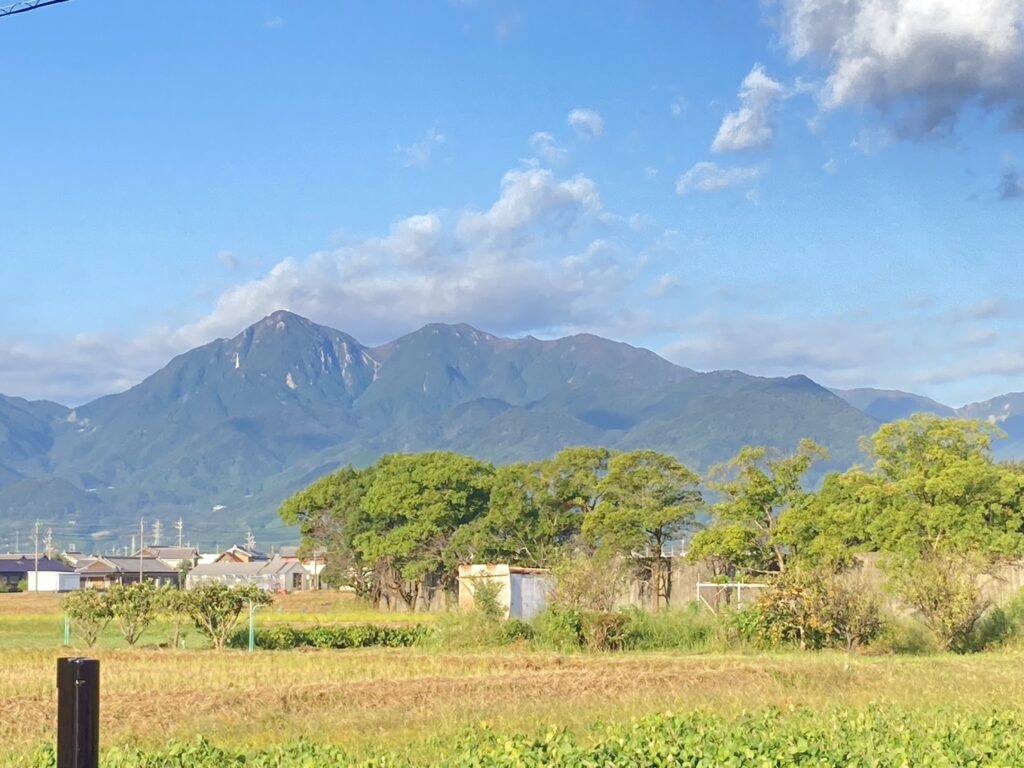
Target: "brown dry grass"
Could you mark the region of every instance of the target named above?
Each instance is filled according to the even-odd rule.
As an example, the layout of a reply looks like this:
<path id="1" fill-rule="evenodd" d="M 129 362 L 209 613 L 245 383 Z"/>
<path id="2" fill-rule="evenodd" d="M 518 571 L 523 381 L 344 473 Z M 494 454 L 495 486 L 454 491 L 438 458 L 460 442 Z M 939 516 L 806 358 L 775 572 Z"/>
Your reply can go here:
<path id="1" fill-rule="evenodd" d="M 677 654 L 581 655 L 494 653 L 433 654 L 416 649 L 242 653 L 238 652 L 129 650 L 101 651 L 104 744 L 160 745 L 170 739 L 205 735 L 218 742 L 256 747 L 304 736 L 363 749 L 414 745 L 432 737 L 441 738 L 482 719 L 508 729 L 533 729 L 550 721 L 584 730 L 596 721 L 617 720 L 666 708 L 699 707 L 726 713 L 772 705 L 783 707 L 892 702 L 907 706 L 931 706 L 955 703 L 961 707 L 1012 705 L 1024 696 L 1024 674 L 1017 656 L 901 658 L 852 658 L 840 655 L 690 656 Z M 0 656 L 0 742 L 18 753 L 52 737 L 55 706 L 53 651 L 25 650 Z"/>

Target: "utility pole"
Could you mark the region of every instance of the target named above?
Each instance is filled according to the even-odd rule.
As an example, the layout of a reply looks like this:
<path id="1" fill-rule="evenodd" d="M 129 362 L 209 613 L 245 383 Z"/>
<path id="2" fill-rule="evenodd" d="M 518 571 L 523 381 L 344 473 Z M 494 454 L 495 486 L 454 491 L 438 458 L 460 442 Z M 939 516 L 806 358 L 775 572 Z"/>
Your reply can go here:
<path id="1" fill-rule="evenodd" d="M 45 551 L 47 559 L 52 559 L 54 550 L 53 543 L 53 537 L 52 528 L 48 527 L 45 539 L 44 538 Z"/>
<path id="2" fill-rule="evenodd" d="M 178 548 L 182 548 L 183 530 L 183 518 L 179 517 L 175 524 L 175 527 L 177 531 L 178 540 Z"/>
<path id="3" fill-rule="evenodd" d="M 256 543 L 254 534 L 251 530 L 247 532 L 246 539 L 246 546 L 247 550 L 251 552 L 255 552 Z"/>
<path id="4" fill-rule="evenodd" d="M 140 517 L 140 537 L 139 560 L 139 583 L 141 584 L 143 580 L 143 561 L 144 539 L 144 519 Z"/>
<path id="5" fill-rule="evenodd" d="M 37 518 L 35 525 L 34 542 L 35 549 L 34 560 L 35 564 L 34 568 L 35 574 L 35 591 L 39 592 L 38 581 L 39 541 L 39 522 Z"/>
<path id="6" fill-rule="evenodd" d="M 160 546 L 160 542 L 162 531 L 163 526 L 161 521 L 157 520 L 153 526 L 153 546 L 157 547 Z"/>
<path id="7" fill-rule="evenodd" d="M 20 528 L 16 532 L 16 539 L 15 552 L 21 556 L 20 545 Z"/>

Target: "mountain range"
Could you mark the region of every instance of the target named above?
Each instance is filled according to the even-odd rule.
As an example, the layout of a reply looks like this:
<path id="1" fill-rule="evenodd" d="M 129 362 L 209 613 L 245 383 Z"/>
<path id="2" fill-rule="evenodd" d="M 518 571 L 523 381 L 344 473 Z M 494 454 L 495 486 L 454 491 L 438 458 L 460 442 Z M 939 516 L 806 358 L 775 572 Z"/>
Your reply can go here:
<path id="1" fill-rule="evenodd" d="M 699 372 L 672 364 L 652 352 L 587 334 L 552 340 L 500 338 L 464 325 L 433 324 L 381 346 L 368 347 L 346 334 L 279 310 L 230 339 L 219 339 L 181 355 L 133 388 L 72 409 L 55 403 L 0 396 L 0 548 L 11 548 L 16 534 L 25 543 L 29 524 L 39 519 L 62 542 L 98 549 L 126 542 L 142 518 L 163 523 L 166 537 L 171 522 L 182 518 L 185 538 L 208 545 L 234 542 L 253 529 L 266 544 L 295 536 L 276 521 L 276 508 L 288 494 L 344 464 L 367 465 L 386 452 L 449 449 L 500 463 L 546 457 L 570 445 L 600 445 L 620 449 L 649 448 L 671 453 L 699 471 L 730 457 L 745 443 L 792 449 L 801 437 L 811 437 L 831 449 L 831 459 L 819 472 L 863 461 L 857 442 L 884 422 L 918 411 L 990 419 L 1011 436 L 998 447 L 1003 456 L 1024 456 L 1024 394 L 1009 395 L 956 410 L 910 393 L 870 389 L 830 390 L 801 375 L 766 379 L 735 371 Z"/>

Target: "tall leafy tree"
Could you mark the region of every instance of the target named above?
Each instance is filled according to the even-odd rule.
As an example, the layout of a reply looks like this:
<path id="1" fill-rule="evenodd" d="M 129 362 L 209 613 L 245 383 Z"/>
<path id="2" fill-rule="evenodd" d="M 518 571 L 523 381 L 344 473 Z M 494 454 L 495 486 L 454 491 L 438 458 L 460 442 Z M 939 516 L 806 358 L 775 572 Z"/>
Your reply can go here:
<path id="1" fill-rule="evenodd" d="M 607 469 L 610 452 L 606 449 L 580 447 L 566 449 L 547 460 L 499 468 L 495 473 L 487 513 L 460 536 L 460 550 L 472 559 L 501 560 L 541 567 L 551 566 L 566 547 L 577 540 L 586 516 L 596 508 L 602 493 L 601 479 Z"/>
<path id="2" fill-rule="evenodd" d="M 326 559 L 322 578 L 330 583 L 351 586 L 361 598 L 377 603 L 381 592 L 380 573 L 363 561 L 361 554 L 354 545 L 354 538 L 369 529 L 369 520 L 362 508 L 362 501 L 372 482 L 374 470 L 371 468 L 360 470 L 347 467 L 322 478 L 286 500 L 279 509 L 279 515 L 285 523 L 299 526 L 303 551 L 308 554 L 319 553 Z"/>
<path id="3" fill-rule="evenodd" d="M 721 494 L 721 501 L 713 505 L 711 526 L 694 537 L 690 552 L 691 559 L 716 559 L 726 564 L 724 569 L 731 575 L 737 572 L 760 573 L 785 572 L 788 549 L 780 528 L 780 520 L 788 511 L 799 508 L 807 502 L 810 495 L 804 487 L 805 475 L 815 461 L 827 457 L 827 451 L 815 442 L 803 439 L 794 453 L 774 456 L 767 448 L 746 446 L 729 462 L 711 469 L 709 487 Z"/>
<path id="4" fill-rule="evenodd" d="M 607 475 L 599 482 L 603 500 L 583 521 L 583 534 L 604 549 L 643 560 L 651 572 L 651 604 L 656 610 L 668 597 L 669 585 L 662 547 L 671 539 L 680 536 L 685 527 L 692 523 L 704 500 L 699 489 L 700 477 L 674 458 L 649 450 L 614 454 L 609 460 Z"/>
<path id="5" fill-rule="evenodd" d="M 418 607 L 429 583 L 436 583 L 446 588 L 453 587 L 458 557 L 451 546 L 454 534 L 458 529 L 486 513 L 494 472 L 493 465 L 449 452 L 436 452 L 421 454 L 393 454 L 382 458 L 375 467 L 371 484 L 361 502 L 361 508 L 366 517 L 367 528 L 353 538 L 353 545 L 365 561 L 386 573 L 385 587 L 412 609 Z"/>
<path id="6" fill-rule="evenodd" d="M 928 414 L 916 414 L 910 418 L 886 424 L 863 445 L 873 461 L 873 472 L 862 478 L 859 495 L 867 511 L 870 542 L 881 551 L 915 557 L 941 553 L 999 558 L 1024 553 L 1024 504 L 1024 474 L 1017 466 L 994 462 L 990 453 L 991 439 L 1000 432 L 985 422 L 941 418 Z"/>

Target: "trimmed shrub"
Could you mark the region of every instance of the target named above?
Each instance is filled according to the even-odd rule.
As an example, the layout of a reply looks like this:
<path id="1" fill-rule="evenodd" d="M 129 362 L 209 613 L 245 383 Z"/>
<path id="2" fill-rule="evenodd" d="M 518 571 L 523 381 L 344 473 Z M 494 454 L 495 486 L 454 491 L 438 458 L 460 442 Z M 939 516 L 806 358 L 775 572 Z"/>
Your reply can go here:
<path id="1" fill-rule="evenodd" d="M 289 650 L 299 648 L 340 649 L 374 647 L 410 647 L 419 643 L 426 637 L 428 630 L 420 626 L 391 627 L 378 625 L 339 625 L 302 628 L 283 626 L 257 629 L 255 633 L 255 646 L 262 650 Z M 233 648 L 246 648 L 248 644 L 248 629 L 236 631 L 228 645 Z"/>

